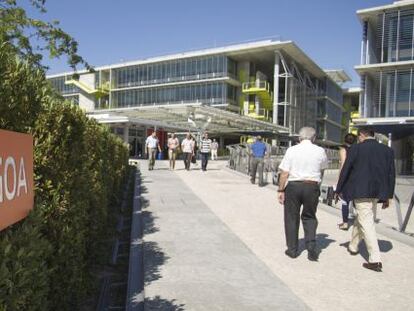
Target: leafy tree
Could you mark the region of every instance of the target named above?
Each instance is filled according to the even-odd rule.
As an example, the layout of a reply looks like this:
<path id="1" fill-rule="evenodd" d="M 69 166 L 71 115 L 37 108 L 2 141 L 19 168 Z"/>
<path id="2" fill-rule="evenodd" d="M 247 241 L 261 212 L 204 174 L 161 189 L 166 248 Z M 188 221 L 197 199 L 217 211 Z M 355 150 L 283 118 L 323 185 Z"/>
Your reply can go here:
<path id="1" fill-rule="evenodd" d="M 28 16 L 26 10 L 19 4 L 17 0 L 0 0 L 0 43 L 8 43 L 22 59 L 43 69 L 47 68 L 41 64 L 42 58 L 42 53 L 49 53 L 50 58 L 57 58 L 64 55 L 68 56 L 68 64 L 75 70 L 77 65 L 84 65 L 87 69 L 92 70 L 91 66 L 78 54 L 78 43 L 68 34 L 59 27 L 59 21 L 54 21 L 48 22 Z M 46 12 L 45 4 L 46 0 L 27 0 L 31 5 L 42 13 Z"/>

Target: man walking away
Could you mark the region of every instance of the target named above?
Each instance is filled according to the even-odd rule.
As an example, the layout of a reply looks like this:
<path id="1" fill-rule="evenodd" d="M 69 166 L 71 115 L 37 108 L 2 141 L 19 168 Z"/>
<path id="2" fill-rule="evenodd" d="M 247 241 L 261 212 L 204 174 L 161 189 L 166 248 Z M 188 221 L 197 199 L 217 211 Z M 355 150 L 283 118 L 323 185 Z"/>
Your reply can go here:
<path id="1" fill-rule="evenodd" d="M 320 189 L 319 185 L 322 179 L 323 174 L 323 170 L 327 168 L 328 163 L 326 154 L 323 148 L 313 144 L 316 134 L 315 129 L 309 127 L 305 127 L 299 130 L 299 137 L 300 143 L 288 149 L 279 167 L 281 171 L 279 185 L 278 196 L 280 204 L 284 205 L 284 212 L 285 232 L 287 248 L 284 254 L 295 259 L 298 255 L 298 235 L 300 220 L 301 217 L 304 231 L 306 247 L 308 251 L 308 259 L 311 261 L 317 261 L 319 257 L 319 250 L 316 244 L 316 231 L 318 223 L 316 216 L 317 206 L 319 201 Z M 303 204 L 302 212 L 300 216 L 300 209 Z"/>
<path id="2" fill-rule="evenodd" d="M 174 133 L 173 132 L 168 140 L 168 150 L 169 162 L 169 166 L 170 170 L 174 170 L 175 168 L 175 163 L 178 149 L 179 145 L 179 141 L 177 137 L 176 137 Z"/>
<path id="3" fill-rule="evenodd" d="M 190 169 L 191 160 L 194 154 L 194 146 L 195 148 L 194 142 L 191 138 L 191 134 L 189 133 L 187 133 L 186 138 L 182 141 L 181 146 L 181 148 L 183 152 L 184 159 L 185 169 L 189 171 Z"/>
<path id="4" fill-rule="evenodd" d="M 202 165 L 202 171 L 207 171 L 208 157 L 211 150 L 212 141 L 208 137 L 208 133 L 204 133 L 204 135 L 201 141 L 200 151 L 201 155 Z"/>
<path id="5" fill-rule="evenodd" d="M 266 144 L 263 143 L 262 140 L 261 136 L 257 136 L 255 141 L 251 146 L 252 157 L 251 164 L 252 165 L 251 172 L 251 178 L 250 180 L 252 184 L 255 184 L 256 172 L 258 172 L 259 186 L 260 187 L 264 187 L 263 176 L 264 156 L 266 155 L 266 151 L 267 149 Z"/>
<path id="6" fill-rule="evenodd" d="M 395 183 L 395 178 L 394 155 L 392 149 L 384 145 L 377 142 L 374 137 L 374 131 L 369 128 L 361 128 L 358 132 L 358 136 L 359 144 L 354 144 L 349 150 L 344 164 L 341 171 L 335 194 L 335 200 L 337 201 L 339 196 L 346 201 L 353 200 L 356 215 L 350 243 L 348 247 L 348 252 L 352 255 L 358 254 L 360 241 L 364 239 L 369 255 L 369 261 L 363 264 L 364 268 L 370 269 L 378 272 L 382 272 L 382 265 L 375 227 L 373 211 L 379 202 L 383 203 L 382 209 L 389 207 L 389 199 L 393 198 Z"/>
<path id="7" fill-rule="evenodd" d="M 149 136 L 148 136 L 146 140 L 145 151 L 149 156 L 149 165 L 148 169 L 153 171 L 156 158 L 157 150 L 157 148 L 160 153 L 161 151 L 161 147 L 160 149 L 159 141 L 156 135 L 156 131 L 155 131 Z"/>
<path id="8" fill-rule="evenodd" d="M 213 141 L 211 145 L 211 160 L 217 160 L 218 155 L 217 157 L 218 144 L 216 140 L 217 139 L 213 139 Z"/>

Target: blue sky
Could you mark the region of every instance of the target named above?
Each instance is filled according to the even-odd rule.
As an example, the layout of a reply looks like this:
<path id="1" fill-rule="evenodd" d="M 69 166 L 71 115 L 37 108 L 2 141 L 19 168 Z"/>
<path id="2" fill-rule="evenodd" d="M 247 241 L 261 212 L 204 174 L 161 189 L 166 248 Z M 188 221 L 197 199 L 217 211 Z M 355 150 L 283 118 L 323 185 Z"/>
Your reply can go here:
<path id="1" fill-rule="evenodd" d="M 195 49 L 217 46 L 249 40 L 278 36 L 283 40 L 293 40 L 318 64 L 324 69 L 342 68 L 354 79 L 350 85 L 359 85 L 359 77 L 352 68 L 359 63 L 360 55 L 361 27 L 356 15 L 356 10 L 392 3 L 392 0 L 262 0 L 249 1 L 241 0 L 121 0 L 64 0 L 54 1 L 50 0 L 45 3 L 48 11 L 42 18 L 47 20 L 58 19 L 61 23 L 61 27 L 79 42 L 79 52 L 91 65 L 98 66 Z M 44 63 L 50 67 L 49 73 L 58 73 L 69 69 L 64 58 L 54 61 L 45 58 Z"/>

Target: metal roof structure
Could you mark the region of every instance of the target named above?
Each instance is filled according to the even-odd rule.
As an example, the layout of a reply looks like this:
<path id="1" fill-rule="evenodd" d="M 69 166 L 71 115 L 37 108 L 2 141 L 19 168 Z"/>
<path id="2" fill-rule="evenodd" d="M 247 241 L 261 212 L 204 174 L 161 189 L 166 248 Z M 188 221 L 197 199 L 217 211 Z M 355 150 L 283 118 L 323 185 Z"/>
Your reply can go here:
<path id="1" fill-rule="evenodd" d="M 236 113 L 221 109 L 205 105 L 195 103 L 193 104 L 161 105 L 110 109 L 100 110 L 88 113 L 89 116 L 97 120 L 101 123 L 120 123 L 131 122 L 177 130 L 194 130 L 201 131 L 205 130 L 214 133 L 262 133 L 288 135 L 289 131 L 287 128 L 268 122 L 259 120 L 246 116 L 242 116 Z"/>
<path id="2" fill-rule="evenodd" d="M 412 0 L 405 0 L 401 1 L 395 1 L 394 3 L 386 5 L 374 7 L 372 8 L 358 10 L 357 13 L 358 16 L 361 21 L 365 19 L 370 17 L 374 17 L 379 13 L 381 13 L 387 10 L 391 10 L 398 9 L 409 6 L 414 6 L 414 1 Z"/>

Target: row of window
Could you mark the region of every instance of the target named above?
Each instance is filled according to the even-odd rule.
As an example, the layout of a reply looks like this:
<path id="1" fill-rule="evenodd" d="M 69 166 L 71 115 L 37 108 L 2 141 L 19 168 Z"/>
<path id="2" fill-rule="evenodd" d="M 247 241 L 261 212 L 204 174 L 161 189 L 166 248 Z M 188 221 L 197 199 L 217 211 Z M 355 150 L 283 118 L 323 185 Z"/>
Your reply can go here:
<path id="1" fill-rule="evenodd" d="M 211 83 L 207 84 L 201 84 L 176 87 L 138 89 L 112 92 L 111 98 L 111 108 L 130 107 L 147 105 L 160 104 L 178 103 L 187 102 L 200 102 L 210 104 L 223 104 L 227 102 L 236 102 L 236 92 L 235 87 L 224 83 Z"/>
<path id="2" fill-rule="evenodd" d="M 372 91 L 373 97 L 373 104 L 367 112 L 368 117 L 387 117 L 410 116 L 414 116 L 414 75 L 413 70 L 403 70 L 404 71 L 381 72 L 377 73 L 371 83 L 367 84 L 369 88 L 368 92 Z"/>
<path id="3" fill-rule="evenodd" d="M 121 68 L 114 70 L 112 79 L 114 88 L 130 87 L 134 86 L 172 82 L 187 80 L 203 79 L 215 77 L 221 77 L 231 75 L 236 76 L 236 65 L 234 61 L 224 56 L 219 56 L 215 56 L 198 58 L 183 59 L 160 63 L 140 65 Z"/>
<path id="4" fill-rule="evenodd" d="M 65 84 L 65 77 L 58 77 L 54 78 L 50 78 L 49 80 L 52 85 L 52 87 L 56 89 L 59 93 L 63 95 L 76 93 L 78 92 L 77 87 L 72 84 Z"/>
<path id="5" fill-rule="evenodd" d="M 387 12 L 378 15 L 376 43 L 372 48 L 376 52 L 371 55 L 376 57 L 370 60 L 370 63 L 399 61 L 414 60 L 413 32 L 414 10 L 402 10 L 400 11 Z"/>

